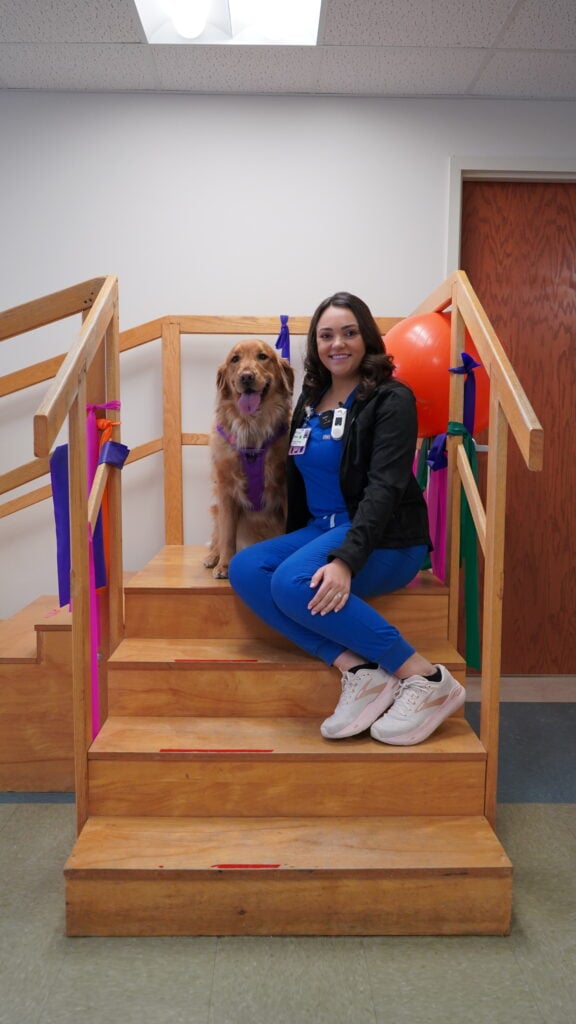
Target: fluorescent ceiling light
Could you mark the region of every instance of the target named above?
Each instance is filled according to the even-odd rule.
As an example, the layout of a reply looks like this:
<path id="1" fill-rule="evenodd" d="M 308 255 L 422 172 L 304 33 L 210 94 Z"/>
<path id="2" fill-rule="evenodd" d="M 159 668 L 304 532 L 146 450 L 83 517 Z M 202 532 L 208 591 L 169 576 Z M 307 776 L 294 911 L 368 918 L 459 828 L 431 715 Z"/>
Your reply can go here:
<path id="1" fill-rule="evenodd" d="M 316 45 L 321 4 L 321 0 L 134 0 L 149 44 L 295 45 L 299 46 Z"/>

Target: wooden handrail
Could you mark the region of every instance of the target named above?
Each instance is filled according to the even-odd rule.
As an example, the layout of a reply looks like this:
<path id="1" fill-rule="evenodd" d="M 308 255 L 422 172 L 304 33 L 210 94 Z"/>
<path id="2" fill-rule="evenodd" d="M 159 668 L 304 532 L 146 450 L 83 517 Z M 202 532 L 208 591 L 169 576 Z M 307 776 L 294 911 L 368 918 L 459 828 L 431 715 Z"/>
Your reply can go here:
<path id="1" fill-rule="evenodd" d="M 543 430 L 523 390 L 519 380 L 465 272 L 458 269 L 447 280 L 426 299 L 418 305 L 411 315 L 420 313 L 442 311 L 451 306 L 461 314 L 491 382 L 496 384 L 506 416 L 526 465 L 531 470 L 538 471 L 542 469 L 543 459 Z"/>
<path id="2" fill-rule="evenodd" d="M 53 385 L 38 410 L 34 418 L 34 452 L 39 457 L 47 457 L 54 442 L 69 412 L 78 390 L 78 382 L 83 375 L 87 375 L 113 315 L 114 308 L 117 303 L 117 283 L 115 277 L 107 277 L 84 322 L 76 340 L 56 374 Z"/>
<path id="3" fill-rule="evenodd" d="M 455 292 L 456 301 L 483 364 L 492 381 L 496 383 L 501 404 L 508 422 L 528 469 L 540 472 L 543 464 L 543 430 L 521 386 L 520 382 L 465 273 L 458 271 Z"/>
<path id="4" fill-rule="evenodd" d="M 97 468 L 90 494 L 87 485 L 87 403 L 113 404 L 110 418 L 114 424 L 116 406 L 119 401 L 119 345 L 117 280 L 110 276 L 96 279 L 0 314 L 0 341 L 77 313 L 82 314 L 82 324 L 72 348 L 64 358 L 56 357 L 3 379 L 3 393 L 10 393 L 40 381 L 55 373 L 53 383 L 34 417 L 34 444 L 36 459 L 0 477 L 0 493 L 22 485 L 48 472 L 51 449 L 64 423 L 68 420 L 70 495 L 70 533 L 71 555 L 70 593 L 72 602 L 73 693 L 75 785 L 78 829 L 87 818 L 87 752 L 94 733 L 96 708 L 107 697 L 98 679 L 92 680 L 96 638 L 91 626 L 96 599 L 89 586 L 89 553 L 90 533 L 95 526 L 106 489 L 111 541 L 107 595 L 107 630 L 100 635 L 104 658 L 118 644 L 123 632 L 123 587 L 119 472 L 106 465 Z M 48 486 L 0 506 L 0 516 L 33 503 L 52 493 Z M 117 423 L 112 429 L 112 440 L 119 440 L 119 427 Z"/>
<path id="5" fill-rule="evenodd" d="M 98 277 L 7 310 L 0 312 L 0 341 L 8 339 L 79 313 L 87 311 L 93 304 L 106 278 Z"/>
<path id="6" fill-rule="evenodd" d="M 451 365 L 455 365 L 465 347 L 465 333 L 467 329 L 490 380 L 490 402 L 486 508 L 484 508 L 461 436 L 448 436 L 449 482 L 448 506 L 450 510 L 448 530 L 449 636 L 452 643 L 458 646 L 459 596 L 460 501 L 462 488 L 465 492 L 485 561 L 483 597 L 483 626 L 481 650 L 481 710 L 480 737 L 488 754 L 485 793 L 485 814 L 490 822 L 495 823 L 497 792 L 502 622 L 502 607 L 504 591 L 504 550 L 508 429 L 512 432 L 527 468 L 533 471 L 541 470 L 543 462 L 543 431 L 514 370 L 465 272 L 458 270 L 420 304 L 413 314 L 441 311 L 452 307 Z M 462 423 L 463 397 L 463 377 L 450 374 L 449 419 Z"/>

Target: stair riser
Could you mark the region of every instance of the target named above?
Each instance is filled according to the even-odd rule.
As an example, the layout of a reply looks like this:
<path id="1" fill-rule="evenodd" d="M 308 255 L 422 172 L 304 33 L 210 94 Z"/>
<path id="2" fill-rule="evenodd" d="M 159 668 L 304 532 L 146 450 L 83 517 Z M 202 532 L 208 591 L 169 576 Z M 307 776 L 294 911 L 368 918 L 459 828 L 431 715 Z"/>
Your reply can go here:
<path id="1" fill-rule="evenodd" d="M 268 871 L 234 872 L 175 879 L 166 876 L 133 880 L 127 877 L 112 880 L 79 878 L 67 880 L 67 932 L 68 936 L 231 935 L 506 935 L 510 928 L 511 874 L 493 877 L 482 874 L 414 874 L 399 872 L 395 875 L 363 874 L 351 878 L 349 874 L 273 872 Z"/>
<path id="2" fill-rule="evenodd" d="M 154 669 L 126 670 L 109 666 L 109 713 L 113 715 L 232 717 L 236 716 L 291 717 L 314 717 L 321 719 L 332 713 L 341 693 L 340 673 L 334 669 L 320 667 L 308 672 L 274 667 L 233 670 L 224 665 L 217 669 L 158 668 Z"/>
<path id="3" fill-rule="evenodd" d="M 16 665 L 0 665 L 0 790 L 19 791 L 71 791 L 74 783 L 72 702 L 72 683 L 70 667 L 59 666 L 57 672 L 52 665 Z"/>
<path id="4" fill-rule="evenodd" d="M 340 674 L 337 670 L 315 665 L 308 671 L 268 666 L 233 670 L 224 665 L 217 669 L 207 669 L 203 666 L 187 669 L 181 666 L 147 669 L 125 669 L 108 664 L 108 686 L 109 714 L 121 716 L 133 716 L 284 717 L 312 717 L 321 720 L 333 712 L 341 693 Z M 462 668 L 446 665 L 463 685 L 466 679 Z"/>
<path id="5" fill-rule="evenodd" d="M 346 763 L 317 760 L 267 761 L 263 759 L 244 762 L 229 760 L 147 761 L 140 760 L 92 761 L 89 767 L 89 814 L 94 815 L 163 816 L 294 816 L 479 815 L 483 813 L 485 767 L 483 761 L 425 761 L 393 762 L 371 761 Z"/>
<path id="6" fill-rule="evenodd" d="M 72 636 L 71 629 L 66 630 L 38 630 L 38 653 L 39 661 L 48 664 L 59 664 L 70 667 L 72 659 Z"/>
<path id="7" fill-rule="evenodd" d="M 126 593 L 126 635 L 132 637 L 203 639 L 217 636 L 224 639 L 251 638 L 273 639 L 278 644 L 282 639 L 249 611 L 237 597 L 227 590 L 216 594 L 188 593 Z M 448 597 L 443 594 L 426 594 L 401 592 L 374 599 L 370 603 L 392 622 L 410 639 L 413 635 L 422 643 L 428 640 L 434 642 L 447 637 Z"/>

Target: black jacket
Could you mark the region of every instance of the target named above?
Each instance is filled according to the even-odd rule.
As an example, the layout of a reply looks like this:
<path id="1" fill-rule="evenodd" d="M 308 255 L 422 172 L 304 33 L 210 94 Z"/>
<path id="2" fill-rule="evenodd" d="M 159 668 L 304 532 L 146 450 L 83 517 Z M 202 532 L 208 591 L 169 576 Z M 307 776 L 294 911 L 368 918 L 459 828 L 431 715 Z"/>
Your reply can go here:
<path id="1" fill-rule="evenodd" d="M 401 548 L 423 544 L 431 548 L 426 503 L 412 471 L 417 439 L 417 419 L 415 401 L 412 390 L 392 377 L 379 386 L 365 399 L 355 398 L 348 412 L 342 443 L 343 447 L 340 468 L 340 484 L 350 517 L 351 525 L 340 547 L 330 552 L 329 559 L 340 557 L 349 567 L 354 576 L 359 570 L 375 548 Z M 287 533 L 305 526 L 311 518 L 307 503 L 303 478 L 296 466 L 298 456 L 289 456 L 287 468 L 288 500 Z M 290 436 L 305 420 L 306 397 L 301 395 L 294 410 Z"/>

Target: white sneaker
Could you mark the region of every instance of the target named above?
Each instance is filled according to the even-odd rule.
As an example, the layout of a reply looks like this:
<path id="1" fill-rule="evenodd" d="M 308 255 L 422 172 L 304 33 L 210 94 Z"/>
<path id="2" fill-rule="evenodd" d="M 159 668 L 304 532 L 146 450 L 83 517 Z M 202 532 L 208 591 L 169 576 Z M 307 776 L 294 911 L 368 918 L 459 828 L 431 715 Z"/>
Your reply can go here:
<path id="1" fill-rule="evenodd" d="M 355 735 L 365 730 L 391 706 L 400 681 L 395 677 L 388 674 L 378 666 L 377 668 L 360 668 L 355 672 L 347 671 L 342 674 L 342 693 L 334 713 L 321 724 L 320 731 L 325 738 L 334 739 L 344 738 Z"/>
<path id="2" fill-rule="evenodd" d="M 417 744 L 429 737 L 442 722 L 464 704 L 466 694 L 463 686 L 442 666 L 436 666 L 440 669 L 442 677 L 439 682 L 434 682 L 416 674 L 401 681 L 393 704 L 386 714 L 372 725 L 370 732 L 373 738 L 384 743 L 398 745 L 408 745 Z"/>

